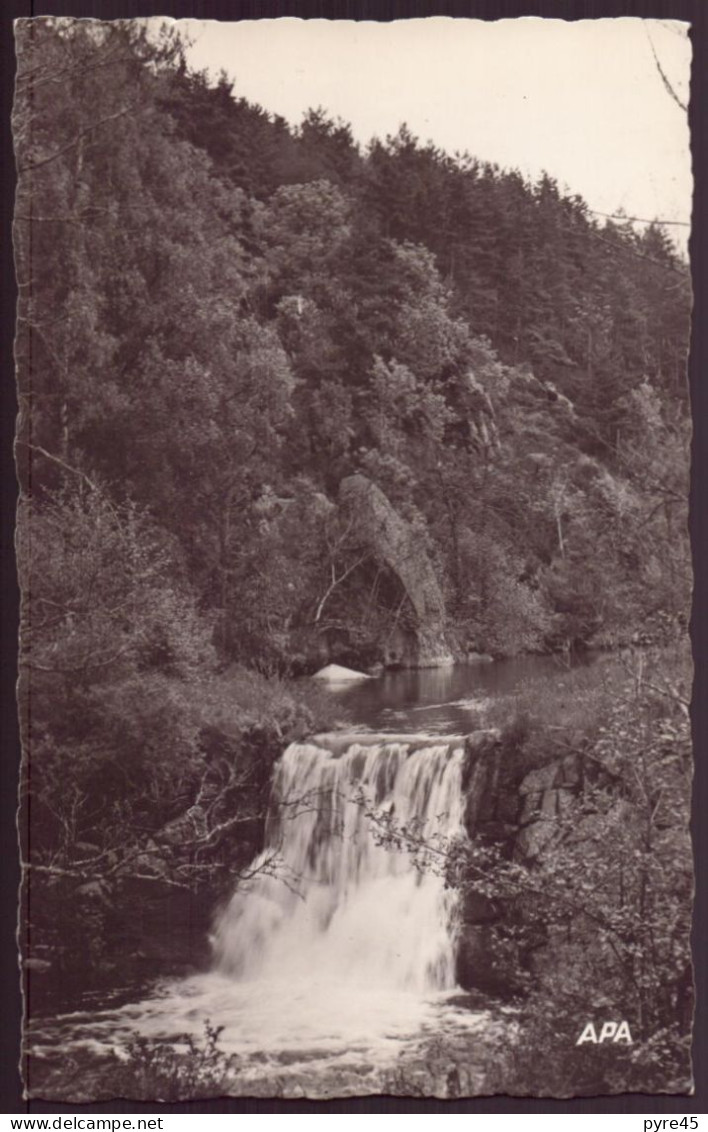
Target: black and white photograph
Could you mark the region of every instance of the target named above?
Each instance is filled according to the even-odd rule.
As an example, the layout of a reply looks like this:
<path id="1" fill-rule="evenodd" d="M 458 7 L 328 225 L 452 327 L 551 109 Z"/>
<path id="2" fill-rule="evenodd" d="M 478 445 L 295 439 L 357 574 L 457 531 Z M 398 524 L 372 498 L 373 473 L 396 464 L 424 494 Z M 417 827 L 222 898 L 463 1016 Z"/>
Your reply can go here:
<path id="1" fill-rule="evenodd" d="M 17 563 L 21 588 L 19 710 L 22 758 L 18 823 L 22 870 L 17 937 L 23 1008 L 21 1067 L 26 1100 L 59 1103 L 207 1101 L 214 1098 L 570 1098 L 692 1095 L 693 963 L 691 543 L 688 526 L 692 428 L 688 375 L 691 312 L 690 24 L 676 19 L 408 18 L 379 23 L 333 19 L 174 20 L 158 15 L 117 21 L 45 15 L 15 21 L 16 80 L 12 122 L 15 161 Z"/>

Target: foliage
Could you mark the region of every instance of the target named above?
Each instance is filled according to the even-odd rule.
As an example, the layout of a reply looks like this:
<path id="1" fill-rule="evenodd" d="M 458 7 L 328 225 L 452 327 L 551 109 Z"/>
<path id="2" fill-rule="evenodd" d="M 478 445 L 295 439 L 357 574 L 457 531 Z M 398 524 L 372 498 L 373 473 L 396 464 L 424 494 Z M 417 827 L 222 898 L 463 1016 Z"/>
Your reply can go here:
<path id="1" fill-rule="evenodd" d="M 691 753 L 686 677 L 672 678 L 665 668 L 648 668 L 641 659 L 633 672 L 633 681 L 616 700 L 583 755 L 586 785 L 575 797 L 561 790 L 562 808 L 551 821 L 540 855 L 528 868 L 524 883 L 533 889 L 533 911 L 522 896 L 523 930 L 542 931 L 548 942 L 548 960 L 539 952 L 532 964 L 534 990 L 523 1008 L 519 1042 L 506 1063 L 507 1086 L 520 1093 L 529 1091 L 532 1069 L 526 1050 L 544 1048 L 553 1053 L 549 1091 L 564 1095 L 612 1090 L 683 1091 L 689 1087 L 692 984 L 689 936 L 693 880 L 688 814 L 690 809 Z M 617 1048 L 575 1046 L 586 1020 L 628 1019 L 634 1042 L 617 1058 Z"/>
<path id="2" fill-rule="evenodd" d="M 87 960 L 95 976 L 111 947 L 107 925 L 117 906 L 134 898 L 136 886 L 219 893 L 228 891 L 260 849 L 271 768 L 285 743 L 329 722 L 330 707 L 311 695 L 312 709 L 291 688 L 248 671 L 218 675 L 208 619 L 198 609 L 175 541 L 133 502 L 112 503 L 102 487 L 72 483 L 34 507 L 22 520 L 19 552 L 29 585 L 24 604 L 22 635 L 25 667 L 21 683 L 24 739 L 29 758 L 23 772 L 23 801 L 33 818 L 25 847 L 28 889 L 32 896 L 29 925 L 38 945 L 50 939 L 60 969 Z M 55 939 L 68 900 L 80 915 Z"/>
<path id="3" fill-rule="evenodd" d="M 345 125 L 313 110 L 297 131 L 236 96 L 227 80 L 189 74 L 174 32 L 153 40 L 131 24 L 95 25 L 48 19 L 18 26 L 21 68 L 14 122 L 20 170 L 16 238 L 22 298 L 18 352 L 19 386 L 28 406 L 19 427 L 20 472 L 35 492 L 59 487 L 67 465 L 147 507 L 179 542 L 200 603 L 215 614 L 221 653 L 267 671 L 287 671 L 291 652 L 307 665 L 307 614 L 321 593 L 318 498 L 333 504 L 341 477 L 364 469 L 402 512 L 421 517 L 447 597 L 452 636 L 460 645 L 500 654 L 630 639 L 660 613 L 668 625 L 685 615 L 689 575 L 685 511 L 688 442 L 684 367 L 689 296 L 685 269 L 656 225 L 637 236 L 628 224 L 597 227 L 579 198 L 563 196 L 547 175 L 534 185 L 465 156 L 453 159 L 402 131 L 359 154 Z M 282 518 L 263 509 L 269 498 L 296 503 Z M 356 601 L 345 624 L 350 653 L 358 632 Z M 300 577 L 297 601 L 284 593 L 291 575 Z"/>
<path id="4" fill-rule="evenodd" d="M 507 1033 L 488 1055 L 484 1091 L 565 1096 L 621 1091 L 687 1091 L 690 1087 L 690 1043 L 692 1012 L 690 934 L 693 875 L 688 817 L 691 774 L 691 753 L 685 668 L 650 664 L 641 656 L 591 734 L 569 752 L 578 773 L 567 777 L 568 747 L 559 746 L 550 728 L 537 732 L 526 724 L 504 739 L 507 757 L 520 758 L 519 743 L 545 749 L 545 760 L 531 758 L 506 768 L 496 790 L 519 789 L 524 806 L 511 842 L 482 814 L 466 839 L 427 838 L 413 826 L 400 827 L 392 813 L 381 813 L 361 796 L 378 842 L 410 856 L 416 868 L 442 875 L 464 901 L 482 901 L 497 912 L 485 929 L 485 949 L 501 983 L 520 995 L 516 1039 Z M 634 1044 L 576 1045 L 586 1022 L 593 1021 L 599 1032 L 604 1020 L 627 1020 Z M 547 1057 L 543 1080 L 539 1080 L 539 1050 Z"/>
<path id="5" fill-rule="evenodd" d="M 127 1045 L 126 1050 L 107 1074 L 115 1094 L 131 1099 L 172 1103 L 182 1100 L 216 1097 L 227 1093 L 230 1079 L 233 1075 L 236 1059 L 233 1055 L 229 1056 L 220 1048 L 219 1039 L 223 1027 L 214 1027 L 207 1021 L 204 1028 L 204 1037 L 201 1044 L 190 1034 L 177 1035 L 168 1042 L 138 1037 Z"/>
<path id="6" fill-rule="evenodd" d="M 342 516 L 337 494 L 343 477 L 362 471 L 384 492 L 433 565 L 445 598 L 448 640 L 459 656 L 471 649 L 499 655 L 669 640 L 685 627 L 690 586 L 686 509 L 689 422 L 684 371 L 690 298 L 688 270 L 660 227 L 598 221 L 546 174 L 534 183 L 465 155 L 450 157 L 406 130 L 359 151 L 347 125 L 311 110 L 297 130 L 238 96 L 227 79 L 189 73 L 178 34 L 166 24 L 157 35 L 139 24 L 46 17 L 17 23 L 18 71 L 13 123 L 18 169 L 15 245 L 20 298 L 16 350 L 20 412 L 16 445 L 22 493 L 19 545 L 24 594 L 22 712 L 28 763 L 22 784 L 33 827 L 25 849 L 37 916 L 88 893 L 101 923 L 103 903 L 133 883 L 216 888 L 245 865 L 260 835 L 269 769 L 283 742 L 314 725 L 314 714 L 285 680 L 330 659 L 363 665 L 382 659 L 385 640 L 398 628 L 418 629 L 402 590 Z M 683 805 L 668 750 L 684 751 L 685 733 L 630 729 L 622 747 L 619 718 L 607 724 L 624 792 L 605 808 L 600 787 L 591 802 L 607 843 L 636 862 L 627 900 L 656 934 L 651 892 L 679 906 L 647 861 L 677 858 L 682 840 L 666 807 Z M 636 1011 L 646 1021 L 671 969 L 671 940 L 654 938 L 635 956 L 616 908 L 602 930 L 619 950 Z M 581 872 L 571 842 L 560 839 L 548 892 Z M 596 759 L 612 755 L 597 739 Z"/>

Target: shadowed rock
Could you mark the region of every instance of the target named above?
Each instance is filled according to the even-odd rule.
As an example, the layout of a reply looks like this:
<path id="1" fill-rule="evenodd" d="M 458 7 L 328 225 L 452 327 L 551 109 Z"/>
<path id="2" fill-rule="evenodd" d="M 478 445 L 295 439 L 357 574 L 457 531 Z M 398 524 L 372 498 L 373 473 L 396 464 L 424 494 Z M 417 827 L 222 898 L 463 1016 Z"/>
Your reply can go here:
<path id="1" fill-rule="evenodd" d="M 419 536 L 398 513 L 380 488 L 362 474 L 355 474 L 342 480 L 339 491 L 341 505 L 353 521 L 358 538 L 369 546 L 377 558 L 399 579 L 415 616 L 414 646 L 402 649 L 402 654 L 393 658 L 406 667 L 432 667 L 452 663 L 453 658 L 445 638 L 445 610 L 442 592 L 433 567 Z"/>

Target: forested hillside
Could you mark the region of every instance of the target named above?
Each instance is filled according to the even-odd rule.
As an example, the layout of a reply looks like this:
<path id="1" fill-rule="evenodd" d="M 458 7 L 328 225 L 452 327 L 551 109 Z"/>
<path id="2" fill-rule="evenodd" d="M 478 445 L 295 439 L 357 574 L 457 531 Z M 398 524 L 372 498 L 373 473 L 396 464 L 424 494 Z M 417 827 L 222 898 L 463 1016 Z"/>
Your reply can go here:
<path id="1" fill-rule="evenodd" d="M 444 592 L 452 651 L 479 650 L 497 655 L 625 639 L 685 612 L 687 555 L 684 510 L 688 440 L 685 365 L 690 296 L 688 274 L 661 228 L 595 221 L 580 198 L 564 195 L 548 175 L 535 184 L 466 156 L 451 157 L 401 131 L 361 152 L 347 127 L 314 110 L 296 131 L 239 98 L 225 78 L 216 86 L 186 71 L 175 43 L 156 48 L 119 26 L 56 32 L 50 21 L 22 34 L 20 94 L 15 126 L 21 177 L 18 205 L 18 259 L 24 299 L 18 349 L 21 390 L 32 400 L 21 421 L 19 457 L 38 501 L 61 488 L 67 508 L 92 484 L 122 507 L 128 500 L 169 545 L 185 590 L 180 600 L 206 622 L 221 653 L 268 672 L 298 672 L 326 649 L 373 660 L 395 617 L 413 619 L 405 596 L 332 508 L 344 476 L 362 472 L 380 488 L 431 557 Z"/>
<path id="2" fill-rule="evenodd" d="M 388 526 L 440 590 L 441 642 L 451 656 L 552 651 L 672 638 L 685 623 L 690 583 L 686 515 L 690 426 L 685 371 L 690 309 L 689 270 L 660 226 L 604 220 L 546 175 L 534 184 L 475 155 L 448 155 L 407 132 L 358 147 L 348 126 L 313 109 L 297 129 L 244 100 L 229 82 L 191 73 L 173 32 L 156 41 L 131 24 L 43 19 L 18 24 L 16 254 L 20 304 L 16 353 L 20 402 L 17 454 L 22 491 L 20 554 L 24 585 L 25 689 L 32 703 L 33 798 L 44 823 L 32 846 L 38 871 L 85 884 L 106 873 L 151 878 L 173 851 L 174 841 L 144 840 L 184 815 L 197 797 L 203 818 L 170 876 L 187 885 L 232 862 L 235 835 L 244 861 L 255 846 L 265 772 L 243 758 L 236 773 L 223 752 L 283 741 L 312 719 L 279 681 L 310 672 L 327 660 L 363 667 L 382 661 L 422 662 L 420 604 L 388 553 L 342 501 L 342 480 L 371 492 Z M 239 664 L 240 692 L 215 706 L 215 674 Z"/>

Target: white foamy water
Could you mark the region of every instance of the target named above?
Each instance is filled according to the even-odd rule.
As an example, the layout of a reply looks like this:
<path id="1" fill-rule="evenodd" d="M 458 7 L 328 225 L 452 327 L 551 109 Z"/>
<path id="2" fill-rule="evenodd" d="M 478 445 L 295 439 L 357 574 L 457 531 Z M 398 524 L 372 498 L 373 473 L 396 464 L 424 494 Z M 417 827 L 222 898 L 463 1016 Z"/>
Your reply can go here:
<path id="1" fill-rule="evenodd" d="M 317 980 L 384 991 L 408 991 L 421 995 L 454 987 L 454 898 L 438 874 L 417 870 L 409 855 L 376 842 L 377 815 L 389 815 L 395 827 L 413 830 L 421 839 L 462 837 L 461 749 L 444 742 L 410 751 L 409 743 L 353 744 L 339 756 L 314 743 L 294 744 L 285 752 L 278 769 L 263 861 L 275 849 L 281 854 L 291 883 L 267 875 L 234 896 L 216 928 L 214 943 L 217 969 L 242 980 L 263 979 L 296 984 Z"/>
<path id="2" fill-rule="evenodd" d="M 410 854 L 380 841 L 387 814 L 391 833 L 403 827 L 422 841 L 440 847 L 463 835 L 462 744 L 435 739 L 397 742 L 360 739 L 349 744 L 315 741 L 290 745 L 277 767 L 263 853 L 253 864 L 254 880 L 238 888 L 214 926 L 212 972 L 162 985 L 150 998 L 114 1011 L 62 1018 L 62 1043 L 119 1051 L 131 1035 L 174 1041 L 180 1033 L 202 1038 L 206 1021 L 223 1028 L 219 1044 L 226 1054 L 236 1054 L 245 1077 L 273 1073 L 356 1062 L 381 1067 L 422 1041 L 449 1028 L 468 1031 L 484 1025 L 485 1012 L 471 1013 L 455 1004 L 456 897 L 433 868 L 419 869 Z M 277 876 L 258 872 L 275 854 L 283 864 Z"/>

